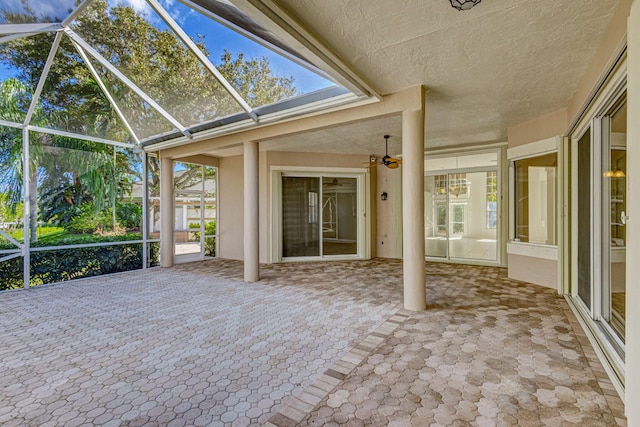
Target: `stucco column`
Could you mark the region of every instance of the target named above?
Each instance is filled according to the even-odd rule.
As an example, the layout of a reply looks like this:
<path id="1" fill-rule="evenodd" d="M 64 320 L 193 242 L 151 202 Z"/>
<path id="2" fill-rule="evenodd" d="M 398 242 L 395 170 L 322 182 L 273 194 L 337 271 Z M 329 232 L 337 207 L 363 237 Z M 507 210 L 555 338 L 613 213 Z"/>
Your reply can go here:
<path id="1" fill-rule="evenodd" d="M 628 201 L 627 206 L 629 218 L 626 229 L 626 346 L 625 369 L 625 409 L 629 426 L 640 426 L 640 327 L 640 309 L 640 283 L 637 278 L 640 277 L 640 238 L 640 171 L 640 104 L 640 0 L 634 0 L 628 22 L 627 45 L 627 109 L 627 191 Z"/>
<path id="2" fill-rule="evenodd" d="M 417 311 L 426 310 L 424 222 L 424 108 L 420 110 L 408 111 L 403 112 L 402 121 L 402 174 L 403 264 L 404 305 L 406 309 Z"/>
<path id="3" fill-rule="evenodd" d="M 161 156 L 160 175 L 160 198 L 161 202 L 160 211 L 161 250 L 160 254 L 162 267 L 172 267 L 174 263 L 174 208 L 173 179 L 173 159 Z"/>
<path id="4" fill-rule="evenodd" d="M 245 282 L 254 282 L 259 280 L 259 173 L 258 156 L 259 158 L 258 145 L 256 142 L 244 142 L 244 258 L 244 278 Z"/>

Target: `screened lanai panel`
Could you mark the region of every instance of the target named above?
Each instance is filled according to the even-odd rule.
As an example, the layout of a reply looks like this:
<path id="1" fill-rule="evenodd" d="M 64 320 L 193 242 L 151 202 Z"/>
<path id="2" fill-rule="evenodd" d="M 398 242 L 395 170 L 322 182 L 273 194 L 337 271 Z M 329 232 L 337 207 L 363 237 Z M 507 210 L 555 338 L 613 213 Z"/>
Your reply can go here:
<path id="1" fill-rule="evenodd" d="M 30 149 L 32 166 L 37 174 L 35 193 L 37 197 L 37 217 L 41 225 L 54 228 L 55 233 L 50 233 L 48 227 L 38 234 L 38 246 L 55 246 L 102 242 L 115 234 L 118 218 L 113 216 L 113 209 L 120 187 L 127 184 L 119 181 L 118 176 L 121 169 L 128 167 L 122 159 L 122 155 L 116 151 L 115 146 L 53 135 L 32 132 L 30 138 Z"/>
<path id="2" fill-rule="evenodd" d="M 114 234 L 127 235 L 129 240 L 142 240 L 143 196 L 142 189 L 144 176 L 143 172 L 142 153 L 136 149 L 115 147 L 114 159 L 116 179 L 116 199 L 114 205 L 115 210 L 112 214 L 116 220 L 116 228 Z"/>
<path id="3" fill-rule="evenodd" d="M 192 2 L 176 2 L 167 9 L 177 17 L 189 16 L 188 25 L 181 26 L 193 40 L 200 34 L 206 35 L 203 40 L 207 43 L 208 57 L 216 66 L 249 105 L 255 108 L 336 85 L 326 76 L 310 70 L 315 68 L 307 64 L 306 68 L 278 53 L 217 22 L 208 15 L 193 12 L 187 5 L 193 6 Z M 226 2 L 208 1 L 198 1 L 203 9 L 209 8 L 213 11 L 227 11 L 229 15 L 235 11 L 234 16 L 224 15 L 227 20 L 232 19 L 234 25 L 243 26 L 252 32 L 257 33 L 256 23 L 243 22 L 247 17 L 235 7 Z M 284 52 L 284 44 L 277 41 L 272 34 L 262 30 L 259 35 L 269 39 L 272 45 Z M 297 57 L 299 63 L 306 63 L 300 56 L 288 50 L 289 57 Z M 212 43 L 216 40 L 224 40 L 224 43 Z"/>
<path id="4" fill-rule="evenodd" d="M 22 179 L 22 143 L 21 130 L 0 126 L 0 259 L 5 259 L 0 261 L 0 290 L 15 289 L 23 286 L 23 262 L 21 256 L 15 256 L 20 254 L 19 244 L 23 242 L 24 233 Z"/>
<path id="5" fill-rule="evenodd" d="M 175 34 L 153 10 L 147 7 L 138 12 L 129 6 L 97 0 L 72 24 L 72 29 L 137 86 L 184 126 L 188 127 L 243 111 L 240 105 L 234 100 L 187 46 L 181 42 Z M 206 50 L 206 41 L 203 39 L 195 41 Z M 117 83 L 109 79 L 108 90 Z"/>
<path id="6" fill-rule="evenodd" d="M 132 137 L 107 97 L 101 89 L 89 68 L 67 37 L 63 37 L 60 46 L 57 51 L 46 79 L 31 124 L 42 127 L 120 142 L 132 141 Z"/>
<path id="7" fill-rule="evenodd" d="M 92 65 L 96 73 L 107 89 L 115 104 L 121 112 L 132 131 L 139 140 L 171 132 L 175 130 L 174 125 L 165 117 L 106 68 L 94 60 L 88 59 Z"/>
<path id="8" fill-rule="evenodd" d="M 22 38 L 0 44 L 0 120 L 22 123 L 25 119 L 36 87 L 40 78 L 54 38 L 54 34 L 46 33 Z"/>
<path id="9" fill-rule="evenodd" d="M 0 24 L 11 23 L 37 23 L 60 22 L 68 16 L 69 12 L 75 5 L 75 0 L 38 1 L 36 0 L 4 0 L 0 6 Z"/>

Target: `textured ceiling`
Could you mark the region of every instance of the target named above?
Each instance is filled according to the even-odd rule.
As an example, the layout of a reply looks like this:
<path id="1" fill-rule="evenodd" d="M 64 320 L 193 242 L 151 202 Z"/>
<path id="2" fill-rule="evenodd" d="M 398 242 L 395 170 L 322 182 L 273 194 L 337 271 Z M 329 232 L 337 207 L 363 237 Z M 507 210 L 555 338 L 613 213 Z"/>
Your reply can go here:
<path id="1" fill-rule="evenodd" d="M 427 86 L 426 149 L 469 144 L 507 141 L 507 128 L 566 106 L 577 86 L 605 33 L 619 0 L 485 0 L 469 11 L 456 11 L 447 0 L 276 0 L 341 58 L 379 93 L 386 94 L 420 84 Z M 380 123 L 370 122 L 289 137 L 266 143 L 262 149 L 362 153 L 379 152 L 371 142 L 381 141 L 384 133 L 396 134 L 400 142 L 400 121 L 386 118 Z"/>

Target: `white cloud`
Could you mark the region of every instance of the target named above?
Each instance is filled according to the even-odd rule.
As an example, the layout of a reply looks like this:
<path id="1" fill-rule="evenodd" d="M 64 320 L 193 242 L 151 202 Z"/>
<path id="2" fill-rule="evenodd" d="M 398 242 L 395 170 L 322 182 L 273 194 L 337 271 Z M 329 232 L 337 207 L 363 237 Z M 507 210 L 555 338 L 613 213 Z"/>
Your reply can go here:
<path id="1" fill-rule="evenodd" d="M 145 0 L 122 0 L 116 1 L 110 0 L 109 3 L 110 6 L 113 6 L 117 4 L 121 4 L 126 6 L 130 6 L 133 9 L 138 12 L 145 13 L 150 13 L 152 9 L 150 7 Z"/>

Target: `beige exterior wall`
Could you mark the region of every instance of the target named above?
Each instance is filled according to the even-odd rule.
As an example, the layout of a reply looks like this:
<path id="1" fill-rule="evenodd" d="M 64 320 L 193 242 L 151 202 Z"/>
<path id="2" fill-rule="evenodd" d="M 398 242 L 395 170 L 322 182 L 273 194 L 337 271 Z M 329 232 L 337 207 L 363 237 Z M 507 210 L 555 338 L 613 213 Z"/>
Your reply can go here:
<path id="1" fill-rule="evenodd" d="M 219 162 L 219 190 L 218 199 L 219 218 L 217 228 L 220 240 L 219 245 L 219 257 L 229 259 L 241 260 L 243 257 L 243 211 L 244 203 L 243 196 L 243 156 L 235 156 L 233 157 L 221 158 Z"/>
<path id="2" fill-rule="evenodd" d="M 362 168 L 368 160 L 368 156 L 358 155 L 341 155 L 321 153 L 287 152 L 260 152 L 259 161 L 260 233 L 260 263 L 267 263 L 271 261 L 271 166 L 298 167 L 303 168 L 308 167 L 333 169 L 338 168 Z M 243 156 L 220 158 L 219 167 L 219 208 L 220 258 L 241 260 L 243 256 Z M 376 208 L 375 201 L 372 201 L 372 209 Z M 376 191 L 374 182 L 371 191 Z M 374 228 L 376 223 L 372 221 Z"/>
<path id="3" fill-rule="evenodd" d="M 509 128 L 508 131 L 508 148 L 511 148 L 533 142 L 542 140 L 564 134 L 568 126 L 567 108 L 562 109 Z"/>
<path id="4" fill-rule="evenodd" d="M 385 258 L 402 258 L 402 225 L 401 194 L 402 188 L 401 184 L 402 178 L 400 169 L 391 169 L 384 167 L 377 167 L 377 191 L 375 197 L 377 201 L 377 228 L 376 251 L 378 257 Z M 382 192 L 387 192 L 387 200 L 382 202 L 381 197 Z"/>
<path id="5" fill-rule="evenodd" d="M 514 279 L 524 281 L 554 289 L 557 289 L 557 283 L 558 261 L 545 259 L 512 254 L 508 254 L 508 258 L 509 270 L 508 277 Z"/>

